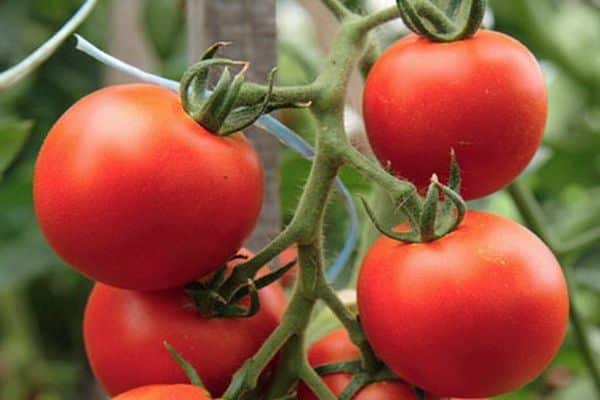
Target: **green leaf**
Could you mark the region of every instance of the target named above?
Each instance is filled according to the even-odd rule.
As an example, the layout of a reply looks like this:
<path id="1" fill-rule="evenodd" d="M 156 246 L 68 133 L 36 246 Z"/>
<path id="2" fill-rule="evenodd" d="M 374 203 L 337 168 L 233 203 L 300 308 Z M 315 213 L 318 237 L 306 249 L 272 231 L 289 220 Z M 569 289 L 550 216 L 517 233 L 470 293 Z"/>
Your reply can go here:
<path id="1" fill-rule="evenodd" d="M 146 25 L 146 32 L 155 50 L 160 58 L 164 59 L 170 56 L 176 48 L 178 40 L 177 39 L 180 35 L 185 25 L 183 11 L 184 7 L 182 1 L 166 0 L 147 0 L 145 5 L 144 14 Z"/>
<path id="2" fill-rule="evenodd" d="M 0 180 L 1 180 L 6 169 L 20 152 L 30 132 L 33 125 L 31 121 L 3 120 L 5 121 L 0 121 Z"/>
<path id="3" fill-rule="evenodd" d="M 0 246 L 0 291 L 17 286 L 29 280 L 35 276 L 48 270 L 50 267 L 59 263 L 56 257 L 47 245 L 38 228 L 34 225 L 28 227 L 15 239 L 3 242 Z"/>

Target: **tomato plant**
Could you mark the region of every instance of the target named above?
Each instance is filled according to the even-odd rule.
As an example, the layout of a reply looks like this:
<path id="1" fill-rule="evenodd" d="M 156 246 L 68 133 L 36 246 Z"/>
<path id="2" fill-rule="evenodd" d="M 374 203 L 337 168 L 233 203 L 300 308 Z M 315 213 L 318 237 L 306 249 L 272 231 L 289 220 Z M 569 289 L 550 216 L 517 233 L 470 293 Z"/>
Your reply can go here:
<path id="1" fill-rule="evenodd" d="M 574 264 L 600 240 L 600 233 L 562 215 L 552 226 L 544 220 L 544 210 L 523 182 L 513 182 L 539 147 L 547 113 L 546 87 L 537 61 L 523 45 L 504 34 L 479 29 L 486 9 L 485 0 L 397 0 L 395 6 L 367 13 L 358 1 L 322 0 L 341 23 L 330 53 L 309 84 L 276 86 L 274 69 L 264 85 L 246 81 L 250 63 L 217 55 L 226 42 L 216 42 L 175 82 L 127 66 L 78 37 L 78 48 L 151 84 L 107 87 L 79 101 L 54 125 L 41 149 L 35 171 L 34 202 L 40 226 L 59 256 L 96 282 L 88 301 L 83 324 L 86 353 L 100 385 L 117 398 L 210 397 L 201 387 L 226 400 L 301 398 L 326 400 L 431 399 L 500 395 L 521 387 L 540 375 L 560 348 L 570 317 L 573 337 L 596 390 L 600 394 L 600 372 L 582 313 L 572 296 L 578 284 Z M 259 158 L 241 132 L 253 123 L 267 130 L 310 161 L 310 170 L 296 207 L 283 229 L 255 255 L 240 251 L 242 257 L 233 256 L 254 225 L 262 201 L 263 173 Z M 364 114 L 368 136 L 379 162 L 354 146 L 345 125 L 349 79 L 356 66 L 367 79 L 364 94 Z M 339 177 L 341 169 L 381 188 L 364 202 L 366 216 L 384 236 L 371 245 L 369 228 L 359 234 L 352 196 Z M 350 232 L 337 258 L 328 269 L 324 249 L 336 241 L 324 227 L 339 214 L 325 215 L 335 187 L 350 215 Z M 492 193 L 506 186 L 510 200 L 531 232 L 513 221 L 486 213 L 469 211 L 465 201 Z M 306 108 L 312 115 L 314 148 L 266 113 L 283 108 Z M 412 32 L 379 55 L 374 28 L 399 17 Z M 85 13 L 85 9 L 40 53 L 22 63 L 19 72 L 34 69 Z M 358 300 L 335 290 L 353 279 L 359 263 L 346 265 L 360 236 Z M 590 81 L 587 70 L 567 61 L 561 46 L 539 54 L 561 60 L 563 68 L 576 70 L 575 80 Z M 8 295 L 9 307 L 0 307 L 0 317 L 20 324 L 13 337 L 32 331 L 10 305 L 20 303 Z M 309 340 L 334 318 L 344 326 L 306 349 Z M 178 5 L 163 2 L 148 15 L 183 11 Z M 12 150 L 0 168 L 9 174 L 19 155 Z M 43 365 L 30 377 L 47 376 L 39 388 L 55 380 Z M 543 378 L 538 393 L 556 392 L 551 379 Z M 293 282 L 288 303 L 277 280 Z M 589 132 L 596 130 L 593 112 L 582 123 Z M 285 266 L 272 271 L 263 267 L 276 258 Z M 0 85 L 23 77 L 1 73 Z M 25 348 L 34 341 L 27 337 L 12 347 Z M 319 302 L 324 306 L 317 318 L 311 318 Z M 527 1 L 521 13 L 534 12 Z M 390 230 L 399 217 L 406 223 Z M 569 292 L 560 262 L 569 278 Z M 485 208 L 494 199 L 476 204 Z"/>
<path id="2" fill-rule="evenodd" d="M 113 398 L 113 400 L 192 400 L 210 400 L 211 398 L 209 394 L 203 389 L 196 386 L 181 384 L 177 384 L 175 385 L 152 385 L 136 388 L 121 394 Z"/>
<path id="3" fill-rule="evenodd" d="M 481 397 L 498 395 L 521 387 L 537 376 L 549 363 L 557 351 L 564 337 L 568 320 L 569 301 L 564 276 L 553 254 L 540 239 L 523 227 L 509 220 L 487 213 L 470 211 L 462 223 L 455 231 L 434 242 L 417 244 L 405 244 L 385 237 L 378 240 L 369 251 L 363 262 L 357 287 L 359 311 L 365 331 L 378 356 L 400 376 L 429 391 L 449 396 L 466 397 Z"/>
<path id="4" fill-rule="evenodd" d="M 213 271 L 234 254 L 254 226 L 261 207 L 263 192 L 263 174 L 260 159 L 242 133 L 220 138 L 205 130 L 185 113 L 176 95 L 166 89 L 151 85 L 131 84 L 102 89 L 82 99 L 65 112 L 49 132 L 37 160 L 34 181 L 35 208 L 40 225 L 52 247 L 72 266 L 91 278 L 113 286 L 142 290 L 171 288 L 182 285 Z"/>
<path id="5" fill-rule="evenodd" d="M 369 142 L 378 158 L 384 166 L 389 165 L 396 175 L 414 182 L 422 191 L 427 188 L 432 174 L 436 173 L 442 181 L 446 182 L 451 149 L 455 151 L 462 170 L 463 184 L 461 194 L 467 199 L 478 198 L 492 193 L 506 186 L 526 167 L 540 145 L 547 115 L 547 97 L 545 84 L 540 67 L 528 49 L 514 39 L 497 32 L 481 30 L 474 37 L 449 43 L 437 43 L 415 35 L 409 35 L 389 47 L 376 62 L 368 76 L 364 89 L 363 110 Z"/>
<path id="6" fill-rule="evenodd" d="M 185 383 L 188 378 L 164 347 L 165 340 L 195 368 L 211 394 L 219 395 L 225 390 L 233 374 L 262 344 L 279 323 L 286 302 L 281 287 L 277 284 L 262 289 L 259 294 L 261 308 L 257 314 L 248 318 L 204 318 L 196 310 L 191 298 L 181 289 L 147 292 L 125 290 L 97 283 L 89 298 L 84 317 L 84 335 L 86 351 L 94 373 L 104 388 L 112 395 L 143 385 Z M 230 268 L 241 261 L 230 262 Z"/>

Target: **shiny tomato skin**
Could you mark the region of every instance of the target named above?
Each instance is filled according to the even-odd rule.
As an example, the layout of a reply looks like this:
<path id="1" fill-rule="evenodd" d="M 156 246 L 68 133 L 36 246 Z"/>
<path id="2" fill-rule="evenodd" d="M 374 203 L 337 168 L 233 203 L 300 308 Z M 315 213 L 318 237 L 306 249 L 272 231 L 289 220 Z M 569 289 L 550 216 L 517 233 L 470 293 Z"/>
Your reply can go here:
<path id="1" fill-rule="evenodd" d="M 478 198 L 492 193 L 506 186 L 526 167 L 541 143 L 547 115 L 547 93 L 541 69 L 530 51 L 516 40 L 499 32 L 481 30 L 474 37 L 450 43 L 435 43 L 415 35 L 410 35 L 398 41 L 385 51 L 370 71 L 363 94 L 363 112 L 369 141 L 377 157 L 384 166 L 389 165 L 395 174 L 411 181 L 423 192 L 434 172 L 443 182 L 447 181 L 451 148 L 455 150 L 463 175 L 462 195 L 467 199 Z"/>
<path id="2" fill-rule="evenodd" d="M 213 271 L 235 253 L 254 226 L 261 208 L 263 192 L 263 169 L 256 152 L 241 132 L 227 137 L 218 137 L 205 130 L 184 112 L 177 95 L 161 87 L 144 84 L 110 86 L 97 91 L 76 102 L 56 123 L 45 140 L 36 163 L 34 182 L 34 204 L 41 228 L 55 251 L 69 264 L 92 279 L 114 286 L 139 290 L 155 290 L 180 286 Z"/>
<path id="3" fill-rule="evenodd" d="M 310 364 L 314 367 L 326 364 L 354 360 L 360 358 L 360 351 L 350 340 L 346 329 L 337 329 L 316 342 L 308 349 L 308 359 Z M 354 396 L 353 400 L 418 400 L 417 395 L 409 386 L 402 382 L 398 381 L 384 381 L 367 385 Z M 336 396 L 339 396 L 350 382 L 352 378 L 351 374 L 339 373 L 324 376 L 323 380 Z M 319 400 L 306 385 L 301 384 L 298 391 L 297 400 Z M 434 400 L 434 397 L 428 396 L 427 400 Z"/>
<path id="4" fill-rule="evenodd" d="M 567 326 L 569 305 L 567 288 L 563 274 L 555 257 L 542 241 L 529 231 L 515 222 L 484 212 L 469 211 L 458 229 L 437 241 L 423 244 L 406 244 L 382 237 L 369 250 L 362 264 L 358 284 L 358 304 L 362 325 L 376 353 L 389 367 L 406 380 L 431 392 L 450 397 L 478 398 L 498 395 L 517 389 L 535 378 L 549 363 L 561 345 Z"/>
<path id="5" fill-rule="evenodd" d="M 182 384 L 178 384 L 176 385 L 151 385 L 137 388 L 121 394 L 113 398 L 113 400 L 211 400 L 210 395 L 203 389 L 192 385 Z"/>
<path id="6" fill-rule="evenodd" d="M 134 291 L 116 288 L 97 283 L 90 295 L 85 312 L 83 328 L 86 352 L 93 371 L 98 380 L 108 393 L 114 395 L 143 385 L 188 383 L 185 374 L 164 347 L 164 341 L 168 342 L 189 362 L 194 366 L 210 393 L 220 395 L 226 388 L 233 374 L 245 360 L 254 354 L 279 323 L 287 302 L 280 285 L 276 283 L 259 290 L 260 310 L 254 317 L 237 319 L 203 318 L 193 309 L 190 298 L 180 289 L 150 292 Z M 241 262 L 237 260 L 229 265 Z"/>

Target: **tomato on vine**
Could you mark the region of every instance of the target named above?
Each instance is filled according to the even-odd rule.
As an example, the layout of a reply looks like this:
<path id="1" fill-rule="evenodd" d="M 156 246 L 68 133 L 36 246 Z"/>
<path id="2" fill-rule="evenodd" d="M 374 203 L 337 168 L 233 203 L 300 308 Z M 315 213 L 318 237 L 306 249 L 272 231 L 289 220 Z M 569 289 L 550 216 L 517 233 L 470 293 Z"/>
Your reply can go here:
<path id="1" fill-rule="evenodd" d="M 220 395 L 226 388 L 234 372 L 250 357 L 255 353 L 280 322 L 286 301 L 281 287 L 277 282 L 261 289 L 258 294 L 261 307 L 255 316 L 244 318 L 204 318 L 198 312 L 191 298 L 182 289 L 148 292 L 125 290 L 97 283 L 89 298 L 84 317 L 84 338 L 87 355 L 95 375 L 107 392 L 113 395 L 140 386 L 156 384 L 188 383 L 185 373 L 164 348 L 164 341 L 168 342 L 179 354 L 193 366 L 209 391 L 215 395 Z M 229 263 L 229 270 L 239 263 L 239 259 Z"/>
<path id="2" fill-rule="evenodd" d="M 360 350 L 351 342 L 346 329 L 339 329 L 332 332 L 316 342 L 308 349 L 308 360 L 313 367 L 339 362 L 356 360 L 360 358 Z M 406 384 L 400 381 L 382 381 L 369 384 L 360 390 L 353 398 L 356 400 L 418 400 L 417 393 Z M 336 373 L 323 376 L 323 380 L 336 396 L 340 395 L 348 385 L 352 379 L 352 375 L 345 373 Z M 306 385 L 302 384 L 299 388 L 297 396 L 298 400 L 318 400 Z M 434 397 L 428 396 L 426 400 L 434 400 Z"/>
<path id="3" fill-rule="evenodd" d="M 185 113 L 177 95 L 161 87 L 144 84 L 131 84 L 104 88 L 80 100 L 62 115 L 48 134 L 37 160 L 34 181 L 34 199 L 37 216 L 43 232 L 54 249 L 71 266 L 95 280 L 114 286 L 140 290 L 153 290 L 177 287 L 214 271 L 235 253 L 254 226 L 261 208 L 263 192 L 263 172 L 261 163 L 254 149 L 242 133 L 219 137 L 208 132 Z"/>
<path id="4" fill-rule="evenodd" d="M 564 276 L 554 255 L 539 238 L 515 222 L 488 213 L 469 211 L 459 228 L 434 242 L 407 244 L 383 236 L 370 248 L 361 267 L 357 290 L 359 311 L 365 332 L 376 354 L 398 375 L 424 389 L 441 395 L 467 398 L 494 396 L 518 389 L 540 374 L 557 352 L 566 332 L 569 310 L 569 300 Z"/>
<path id="5" fill-rule="evenodd" d="M 136 388 L 121 394 L 113 398 L 113 400 L 191 400 L 210 400 L 212 399 L 208 393 L 203 389 L 196 386 L 184 384 L 177 384 L 175 385 L 152 385 Z"/>
<path id="6" fill-rule="evenodd" d="M 431 175 L 435 173 L 446 183 L 451 150 L 455 150 L 463 175 L 462 195 L 468 200 L 488 195 L 508 185 L 529 163 L 541 142 L 547 114 L 547 94 L 541 69 L 529 50 L 513 38 L 498 32 L 481 30 L 473 37 L 449 43 L 438 43 L 412 34 L 396 42 L 381 55 L 370 72 L 364 89 L 363 110 L 369 141 L 377 157 L 384 166 L 389 166 L 397 176 L 410 180 L 422 191 L 427 189 Z"/>

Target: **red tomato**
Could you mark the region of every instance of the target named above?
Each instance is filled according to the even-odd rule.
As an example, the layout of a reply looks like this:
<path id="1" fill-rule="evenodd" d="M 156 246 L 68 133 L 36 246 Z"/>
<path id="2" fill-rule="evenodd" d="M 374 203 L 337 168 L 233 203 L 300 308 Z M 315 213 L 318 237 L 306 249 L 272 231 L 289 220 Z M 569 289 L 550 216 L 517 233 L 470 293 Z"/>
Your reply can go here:
<path id="1" fill-rule="evenodd" d="M 50 244 L 67 263 L 91 278 L 114 286 L 140 290 L 153 290 L 180 286 L 213 271 L 235 253 L 254 226 L 261 207 L 263 192 L 263 171 L 258 155 L 241 132 L 225 138 L 212 135 L 189 117 L 181 106 L 177 95 L 158 86 L 136 84 L 109 87 L 98 91 L 80 100 L 61 117 L 48 134 L 37 161 L 34 183 L 34 201 L 39 223 Z"/>
<path id="2" fill-rule="evenodd" d="M 427 186 L 433 173 L 438 174 L 443 182 L 447 182 L 451 148 L 455 150 L 463 175 L 463 196 L 467 199 L 479 198 L 494 192 L 509 184 L 527 165 L 540 145 L 547 115 L 547 94 L 541 70 L 533 55 L 519 42 L 501 33 L 481 30 L 472 38 L 449 43 L 435 43 L 415 35 L 410 35 L 398 41 L 383 53 L 370 72 L 364 89 L 363 110 L 369 141 L 376 155 L 383 165 L 390 165 L 396 174 L 413 182 L 423 191 Z"/>
<path id="3" fill-rule="evenodd" d="M 196 386 L 181 384 L 176 385 L 153 385 L 141 387 L 131 390 L 116 397 L 112 400 L 210 400 L 211 398 L 209 394 L 204 390 Z"/>
<path id="4" fill-rule="evenodd" d="M 314 367 L 331 363 L 349 361 L 360 358 L 360 351 L 350 340 L 346 329 L 338 329 L 321 339 L 311 346 L 308 352 L 308 359 L 310 363 Z M 367 385 L 354 396 L 354 400 L 417 400 L 417 395 L 409 386 L 402 382 L 398 381 L 384 381 Z M 323 376 L 323 380 L 336 396 L 339 396 L 350 382 L 352 377 L 350 374 L 340 373 Z M 299 388 L 297 398 L 300 400 L 319 400 L 306 385 L 301 384 Z M 428 397 L 429 400 L 433 400 L 433 397 Z"/>
<path id="5" fill-rule="evenodd" d="M 434 242 L 418 244 L 406 244 L 382 237 L 371 248 L 363 261 L 358 282 L 358 305 L 362 323 L 368 338 L 378 356 L 393 370 L 408 381 L 431 392 L 451 397 L 481 397 L 494 396 L 517 389 L 532 380 L 547 366 L 559 348 L 566 331 L 569 305 L 566 283 L 561 269 L 554 256 L 544 243 L 528 230 L 514 222 L 488 213 L 470 211 L 457 230 Z"/>
<path id="6" fill-rule="evenodd" d="M 137 387 L 152 384 L 171 384 L 188 382 L 184 373 L 166 350 L 163 343 L 167 341 L 189 362 L 194 366 L 207 388 L 212 394 L 219 395 L 225 390 L 233 374 L 245 360 L 254 354 L 279 323 L 286 303 L 281 285 L 275 283 L 259 291 L 261 309 L 254 317 L 235 319 L 205 319 L 194 310 L 190 299 L 181 288 L 158 292 L 141 292 L 115 288 L 99 283 L 94 288 L 88 301 L 84 319 L 84 337 L 87 354 L 94 373 L 104 388 L 112 395 Z"/>

